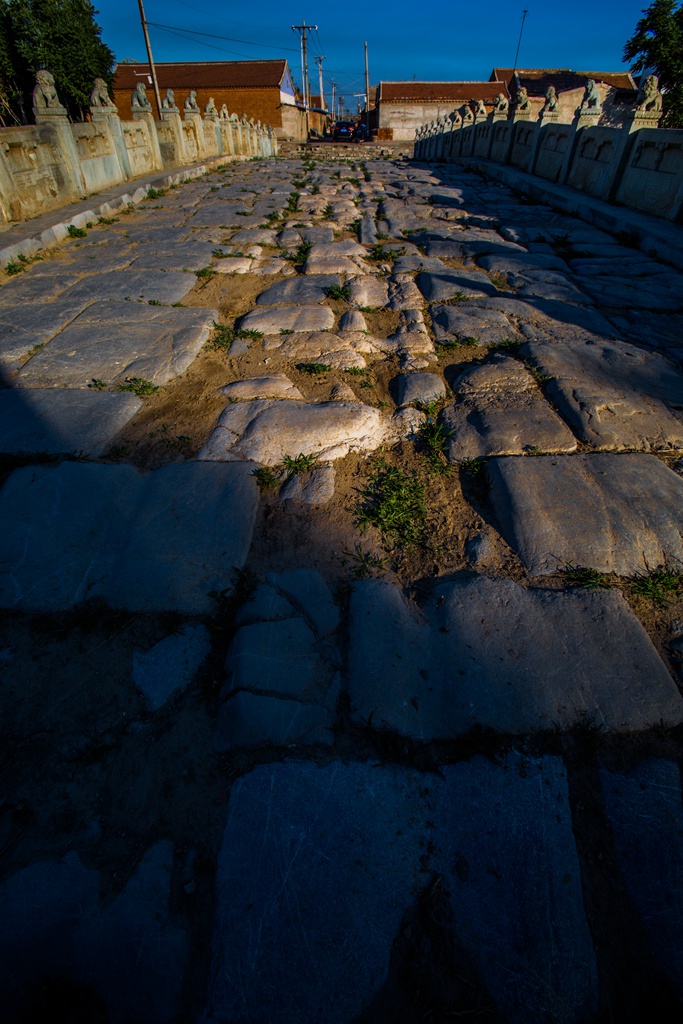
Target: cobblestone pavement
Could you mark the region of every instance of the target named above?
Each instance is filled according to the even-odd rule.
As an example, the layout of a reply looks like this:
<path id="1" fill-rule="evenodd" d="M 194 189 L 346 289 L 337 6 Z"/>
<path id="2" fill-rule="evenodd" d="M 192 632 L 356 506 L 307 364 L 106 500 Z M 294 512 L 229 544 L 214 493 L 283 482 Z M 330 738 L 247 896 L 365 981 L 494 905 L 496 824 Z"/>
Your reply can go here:
<path id="1" fill-rule="evenodd" d="M 472 1019 L 520 1024 L 679 1020 L 683 1001 L 683 813 L 680 772 L 683 734 L 683 276 L 633 246 L 459 168 L 349 159 L 233 163 L 89 229 L 43 259 L 9 264 L 0 286 L 0 347 L 2 783 L 0 827 L 0 976 L 5 1020 L 130 1024 L 405 1024 Z"/>

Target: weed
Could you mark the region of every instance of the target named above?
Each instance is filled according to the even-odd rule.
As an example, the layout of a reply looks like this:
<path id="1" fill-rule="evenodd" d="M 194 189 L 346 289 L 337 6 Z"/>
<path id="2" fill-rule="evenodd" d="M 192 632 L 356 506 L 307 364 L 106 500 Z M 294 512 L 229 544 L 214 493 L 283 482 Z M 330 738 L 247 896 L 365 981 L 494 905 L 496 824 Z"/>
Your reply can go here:
<path id="1" fill-rule="evenodd" d="M 459 463 L 461 469 L 474 479 L 477 479 L 481 477 L 485 468 L 485 462 L 483 459 L 474 457 L 463 460 Z"/>
<path id="2" fill-rule="evenodd" d="M 334 209 L 332 204 L 328 203 L 325 207 L 322 214 L 322 219 L 328 220 L 332 218 L 334 214 Z"/>
<path id="3" fill-rule="evenodd" d="M 204 279 L 209 279 L 216 275 L 217 271 L 210 266 L 207 266 L 199 270 L 195 271 L 195 275 L 199 278 Z"/>
<path id="4" fill-rule="evenodd" d="M 263 337 L 263 333 L 256 330 L 249 330 L 241 329 L 237 330 L 233 327 L 226 325 L 219 324 L 213 321 L 212 325 L 214 334 L 206 346 L 211 350 L 218 350 L 229 351 L 234 340 L 239 339 L 257 339 Z"/>
<path id="5" fill-rule="evenodd" d="M 461 348 L 461 343 L 455 339 L 446 339 L 436 344 L 436 352 L 438 357 L 441 358 L 447 357 L 452 354 L 456 350 Z"/>
<path id="6" fill-rule="evenodd" d="M 542 387 L 552 381 L 554 378 L 550 375 L 544 373 L 528 361 L 526 360 L 524 364 L 538 385 Z"/>
<path id="7" fill-rule="evenodd" d="M 15 276 L 28 268 L 32 263 L 43 260 L 46 257 L 38 252 L 32 256 L 28 257 L 23 254 L 18 254 L 16 258 L 12 258 L 5 266 L 5 271 L 8 276 Z"/>
<path id="8" fill-rule="evenodd" d="M 466 347 L 471 347 L 478 346 L 480 342 L 479 337 L 473 336 L 469 336 L 461 339 L 461 344 Z"/>
<path id="9" fill-rule="evenodd" d="M 219 187 L 217 186 L 212 186 L 209 191 L 211 192 L 215 192 L 219 190 Z"/>
<path id="10" fill-rule="evenodd" d="M 360 543 L 355 545 L 353 552 L 346 549 L 343 553 L 342 564 L 346 564 L 347 560 L 355 564 L 351 566 L 351 571 L 354 576 L 359 579 L 365 579 L 369 577 L 373 571 L 385 571 L 387 561 L 386 557 L 375 556 L 369 551 L 365 551 Z"/>
<path id="11" fill-rule="evenodd" d="M 351 287 L 349 284 L 341 285 L 336 285 L 336 284 L 329 287 L 326 292 L 328 298 L 349 301 L 351 296 Z"/>
<path id="12" fill-rule="evenodd" d="M 432 417 L 436 416 L 439 410 L 439 404 L 438 400 L 432 400 L 418 403 L 418 408 L 425 413 L 428 417 Z"/>
<path id="13" fill-rule="evenodd" d="M 281 334 L 279 335 L 290 335 L 296 332 L 292 329 L 281 328 L 279 333 Z"/>
<path id="14" fill-rule="evenodd" d="M 358 367 L 355 366 L 346 368 L 344 372 L 345 372 L 354 376 L 364 376 L 368 373 L 366 368 Z"/>
<path id="15" fill-rule="evenodd" d="M 140 397 L 150 396 L 159 390 L 159 386 L 144 378 L 134 377 L 128 377 L 122 382 L 117 384 L 117 391 L 131 392 Z"/>
<path id="16" fill-rule="evenodd" d="M 443 304 L 448 305 L 452 305 L 468 301 L 470 297 L 461 291 L 458 291 L 451 297 L 449 299 L 443 300 Z"/>
<path id="17" fill-rule="evenodd" d="M 93 378 L 87 386 L 91 389 L 102 391 L 107 389 L 108 385 L 104 380 L 97 378 Z"/>
<path id="18" fill-rule="evenodd" d="M 269 224 L 273 224 L 279 220 L 280 216 L 280 212 L 276 210 L 264 216 L 266 217 L 263 219 L 269 223 Z"/>
<path id="19" fill-rule="evenodd" d="M 496 349 L 505 351 L 512 355 L 516 355 L 519 351 L 523 343 L 524 343 L 522 339 L 507 338 L 501 338 L 498 343 L 493 346 Z"/>
<path id="20" fill-rule="evenodd" d="M 664 566 L 660 566 L 650 572 L 636 575 L 631 585 L 632 593 L 648 598 L 658 605 L 664 605 L 670 601 L 675 594 L 677 594 L 683 583 L 683 573 L 674 571 Z"/>
<path id="21" fill-rule="evenodd" d="M 612 585 L 605 574 L 596 569 L 587 567 L 577 566 L 569 562 L 567 562 L 560 566 L 560 570 L 567 582 L 573 585 L 583 587 L 590 590 L 611 589 Z"/>
<path id="22" fill-rule="evenodd" d="M 230 254 L 225 252 L 222 248 L 217 248 L 212 251 L 212 257 L 218 259 L 227 258 Z"/>
<path id="23" fill-rule="evenodd" d="M 378 311 L 378 307 L 362 306 L 358 306 L 358 311 L 365 314 L 370 314 L 374 313 Z"/>
<path id="24" fill-rule="evenodd" d="M 494 286 L 500 291 L 512 292 L 513 288 L 509 285 L 507 280 L 503 274 L 498 272 L 491 272 L 488 276 Z"/>
<path id="25" fill-rule="evenodd" d="M 300 189 L 305 187 L 306 182 L 302 179 L 292 179 L 292 184 L 295 189 Z"/>
<path id="26" fill-rule="evenodd" d="M 320 186 L 316 183 L 314 183 L 311 188 L 311 191 L 310 189 L 312 195 L 316 195 L 320 193 Z"/>
<path id="27" fill-rule="evenodd" d="M 443 424 L 438 424 L 432 419 L 422 424 L 419 430 L 419 437 L 425 452 L 430 467 L 436 472 L 445 473 L 450 470 L 445 460 L 445 455 L 448 444 L 448 436 Z"/>
<path id="28" fill-rule="evenodd" d="M 69 237 L 74 239 L 79 238 L 84 238 L 87 236 L 87 232 L 84 228 L 79 228 L 72 224 L 67 226 L 67 233 Z"/>
<path id="29" fill-rule="evenodd" d="M 359 387 L 366 389 L 372 389 L 375 385 L 373 381 L 369 380 L 362 380 Z"/>
<path id="30" fill-rule="evenodd" d="M 316 454 L 305 455 L 301 453 L 295 457 L 283 456 L 283 467 L 290 477 L 304 473 L 309 472 L 312 468 L 316 460 Z"/>
<path id="31" fill-rule="evenodd" d="M 307 259 L 312 247 L 312 242 L 304 241 L 298 247 L 295 254 L 295 265 L 303 265 Z"/>
<path id="32" fill-rule="evenodd" d="M 286 208 L 291 212 L 296 212 L 299 208 L 300 194 L 296 191 L 289 194 Z"/>
<path id="33" fill-rule="evenodd" d="M 99 216 L 97 223 L 99 224 L 106 225 L 110 225 L 119 221 L 120 218 L 116 217 L 112 217 L 108 218 L 109 217 Z"/>
<path id="34" fill-rule="evenodd" d="M 108 453 L 108 457 L 111 459 L 120 459 L 126 456 L 130 450 L 130 446 L 125 444 L 119 444 L 112 447 Z"/>
<path id="35" fill-rule="evenodd" d="M 259 467 L 252 472 L 252 476 L 255 478 L 260 489 L 272 489 L 279 485 L 279 480 L 272 470 L 265 467 Z"/>
<path id="36" fill-rule="evenodd" d="M 302 372 L 313 375 L 326 373 L 331 370 L 331 365 L 317 362 L 305 362 L 297 364 L 297 368 Z"/>
<path id="37" fill-rule="evenodd" d="M 147 301 L 149 305 L 158 306 L 162 306 L 163 304 L 160 300 L 152 299 Z"/>
<path id="38" fill-rule="evenodd" d="M 524 453 L 528 456 L 539 456 L 544 454 L 544 450 L 538 446 L 533 445 L 531 446 L 527 446 Z"/>
<path id="39" fill-rule="evenodd" d="M 378 529 L 385 540 L 390 538 L 403 545 L 412 546 L 421 540 L 425 527 L 426 514 L 424 485 L 412 476 L 380 459 L 377 463 L 355 507 L 356 522 L 362 529 L 371 524 Z"/>
<path id="40" fill-rule="evenodd" d="M 356 187 L 360 187 L 360 178 L 356 177 L 351 177 L 347 179 L 350 183 Z"/>
<path id="41" fill-rule="evenodd" d="M 170 432 L 171 428 L 167 423 L 149 433 L 150 439 L 155 440 L 165 448 L 182 452 L 187 452 L 188 448 L 192 443 L 192 438 L 187 435 L 172 435 Z"/>
<path id="42" fill-rule="evenodd" d="M 148 199 L 155 199 L 163 197 L 166 193 L 165 189 L 155 189 L 154 187 L 150 186 L 147 191 L 146 195 Z"/>
<path id="43" fill-rule="evenodd" d="M 379 244 L 375 244 L 371 248 L 368 258 L 373 261 L 380 262 L 392 261 L 400 256 L 401 254 L 399 250 L 385 248 L 385 247 Z"/>

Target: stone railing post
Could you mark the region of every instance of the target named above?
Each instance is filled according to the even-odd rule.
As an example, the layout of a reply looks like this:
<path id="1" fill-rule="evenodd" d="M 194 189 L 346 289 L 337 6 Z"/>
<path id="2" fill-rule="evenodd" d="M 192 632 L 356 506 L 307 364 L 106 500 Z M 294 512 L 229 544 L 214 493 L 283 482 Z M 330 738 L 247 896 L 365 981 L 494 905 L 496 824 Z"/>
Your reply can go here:
<path id="1" fill-rule="evenodd" d="M 132 178 L 132 171 L 117 107 L 111 101 L 106 88 L 106 84 L 103 80 L 97 79 L 91 97 L 90 113 L 92 122 L 98 125 L 99 129 L 108 136 L 119 165 L 122 182 Z"/>
<path id="2" fill-rule="evenodd" d="M 66 109 L 60 103 L 57 95 L 53 76 L 45 70 L 39 70 L 36 75 L 36 84 L 33 94 L 33 110 L 40 137 L 45 138 L 60 154 L 61 171 L 64 175 L 66 198 L 73 199 L 86 195 L 86 183 L 82 172 L 77 148 Z"/>
<path id="3" fill-rule="evenodd" d="M 152 159 L 153 168 L 159 170 L 163 168 L 163 164 L 157 131 L 156 122 L 152 110 L 134 110 L 132 116 L 134 121 L 140 121 L 146 123 Z"/>

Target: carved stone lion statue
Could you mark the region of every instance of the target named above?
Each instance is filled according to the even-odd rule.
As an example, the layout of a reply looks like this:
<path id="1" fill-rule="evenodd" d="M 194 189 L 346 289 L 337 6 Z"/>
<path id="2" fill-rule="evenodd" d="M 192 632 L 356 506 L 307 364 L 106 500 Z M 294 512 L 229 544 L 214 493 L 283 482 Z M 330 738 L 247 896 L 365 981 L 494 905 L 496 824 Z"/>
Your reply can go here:
<path id="1" fill-rule="evenodd" d="M 555 112 L 558 108 L 558 100 L 555 87 L 551 85 L 548 88 L 545 94 L 545 101 L 541 112 Z"/>
<path id="2" fill-rule="evenodd" d="M 90 107 L 109 107 L 113 105 L 108 93 L 106 82 L 101 78 L 96 78 L 93 85 L 93 89 L 90 98 Z"/>
<path id="3" fill-rule="evenodd" d="M 138 82 L 131 96 L 131 108 L 135 111 L 149 111 L 152 109 L 149 101 L 146 95 L 146 86 L 144 82 Z"/>
<path id="4" fill-rule="evenodd" d="M 471 108 L 468 104 L 464 104 L 460 109 L 461 116 L 463 123 L 470 123 L 474 120 L 474 116 Z"/>
<path id="5" fill-rule="evenodd" d="M 191 89 L 188 96 L 184 102 L 184 110 L 192 112 L 199 112 L 199 107 L 196 98 L 196 91 Z"/>
<path id="6" fill-rule="evenodd" d="M 662 109 L 662 95 L 659 89 L 659 82 L 657 76 L 653 75 L 649 75 L 641 84 L 636 101 L 636 109 L 638 113 L 655 114 L 661 113 Z"/>
<path id="7" fill-rule="evenodd" d="M 601 108 L 601 100 L 600 95 L 594 80 L 589 79 L 586 84 L 583 98 L 581 104 L 581 110 L 588 110 L 599 111 Z"/>
<path id="8" fill-rule="evenodd" d="M 470 104 L 474 114 L 476 118 L 485 118 L 487 115 L 487 111 L 483 100 L 481 99 L 476 100 L 472 99 Z"/>
<path id="9" fill-rule="evenodd" d="M 527 89 L 523 86 L 518 89 L 515 105 L 517 112 L 526 112 L 530 110 L 530 104 Z"/>
<path id="10" fill-rule="evenodd" d="M 453 125 L 462 125 L 462 117 L 459 111 L 457 109 L 452 111 L 450 115 L 450 119 Z"/>
<path id="11" fill-rule="evenodd" d="M 494 113 L 499 114 L 507 114 L 509 109 L 509 102 L 506 96 L 502 92 L 497 94 L 494 101 Z"/>
<path id="12" fill-rule="evenodd" d="M 211 96 L 205 106 L 204 111 L 205 115 L 216 115 L 218 112 L 215 103 L 214 97 Z"/>
<path id="13" fill-rule="evenodd" d="M 167 89 L 164 97 L 162 101 L 162 110 L 173 110 L 177 109 L 175 102 L 174 89 Z"/>
<path id="14" fill-rule="evenodd" d="M 230 117 L 227 105 L 226 103 L 223 103 L 219 113 L 220 120 L 228 120 Z"/>
<path id="15" fill-rule="evenodd" d="M 42 69 L 36 73 L 36 84 L 33 91 L 33 105 L 34 109 L 43 109 L 56 108 L 61 106 L 56 90 L 54 78 L 51 73 L 46 70 Z"/>

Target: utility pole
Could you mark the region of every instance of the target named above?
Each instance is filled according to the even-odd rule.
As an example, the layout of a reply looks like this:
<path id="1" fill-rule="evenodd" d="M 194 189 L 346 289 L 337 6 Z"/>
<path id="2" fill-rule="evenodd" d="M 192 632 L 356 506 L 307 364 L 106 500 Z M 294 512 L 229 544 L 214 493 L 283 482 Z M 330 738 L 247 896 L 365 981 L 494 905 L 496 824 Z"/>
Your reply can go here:
<path id="1" fill-rule="evenodd" d="M 517 62 L 521 45 L 522 35 L 526 17 L 528 13 L 528 9 L 523 9 L 523 13 L 522 24 L 520 29 L 520 33 L 514 63 L 513 72 L 515 72 L 517 68 Z"/>
<path id="2" fill-rule="evenodd" d="M 318 66 L 319 84 L 320 104 L 322 109 L 325 109 L 324 93 L 323 86 L 323 72 L 322 63 L 325 58 L 322 56 L 316 56 L 314 59 Z"/>
<path id="3" fill-rule="evenodd" d="M 337 119 L 336 104 L 336 82 L 332 81 L 331 85 L 332 91 L 331 112 L 333 121 Z"/>
<path id="4" fill-rule="evenodd" d="M 161 100 L 155 66 L 152 53 L 145 14 L 142 0 L 138 0 L 142 27 L 146 46 L 155 95 L 159 117 L 161 117 Z"/>
<path id="5" fill-rule="evenodd" d="M 369 117 L 369 82 L 368 59 L 368 45 L 366 41 L 364 44 L 365 68 L 365 99 L 366 111 Z"/>
<path id="6" fill-rule="evenodd" d="M 317 25 L 307 25 L 304 20 L 302 25 L 298 25 L 292 26 L 292 30 L 299 32 L 301 43 L 302 81 L 302 88 L 304 103 L 306 123 L 306 137 L 308 138 L 310 128 L 309 121 L 309 113 L 310 97 L 308 77 L 307 42 L 307 34 L 313 31 L 317 30 Z"/>

